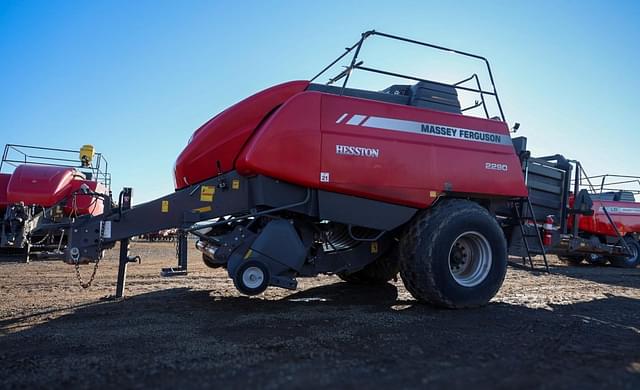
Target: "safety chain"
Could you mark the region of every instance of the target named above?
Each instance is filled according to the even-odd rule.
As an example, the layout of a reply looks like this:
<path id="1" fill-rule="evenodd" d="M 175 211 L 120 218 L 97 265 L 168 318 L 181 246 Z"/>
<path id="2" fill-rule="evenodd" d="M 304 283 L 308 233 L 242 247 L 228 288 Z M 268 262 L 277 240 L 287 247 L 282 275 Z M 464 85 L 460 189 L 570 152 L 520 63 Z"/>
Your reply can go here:
<path id="1" fill-rule="evenodd" d="M 180 255 L 180 247 L 179 249 L 180 241 L 180 231 L 176 231 L 176 234 L 174 242 L 175 244 L 175 253 L 176 259 L 178 259 L 179 261 Z"/>
<path id="2" fill-rule="evenodd" d="M 97 247 L 98 258 L 94 266 L 93 271 L 88 282 L 85 283 L 80 273 L 80 262 L 79 264 L 80 254 L 74 258 L 76 276 L 82 288 L 85 289 L 89 288 L 92 284 L 96 275 L 102 255 L 101 247 L 104 225 L 101 221 L 100 225 L 98 242 Z"/>

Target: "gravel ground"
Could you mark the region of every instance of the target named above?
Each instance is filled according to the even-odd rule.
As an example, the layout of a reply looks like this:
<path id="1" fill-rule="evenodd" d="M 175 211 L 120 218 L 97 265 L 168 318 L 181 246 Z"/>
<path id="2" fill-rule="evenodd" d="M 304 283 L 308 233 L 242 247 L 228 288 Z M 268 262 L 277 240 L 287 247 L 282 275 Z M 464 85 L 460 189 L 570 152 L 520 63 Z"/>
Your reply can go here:
<path id="1" fill-rule="evenodd" d="M 113 292 L 117 267 L 117 250 L 112 250 L 101 264 L 94 286 L 87 290 L 80 289 L 72 267 L 56 261 L 35 261 L 28 264 L 0 261 L 0 383 L 2 388 L 245 388 L 249 386 L 261 388 L 425 388 L 640 388 L 640 269 L 626 270 L 607 267 L 570 267 L 552 258 L 551 275 L 510 266 L 503 289 L 487 307 L 470 310 L 442 310 L 415 302 L 398 281 L 379 288 L 351 286 L 330 275 L 301 280 L 297 292 L 272 288 L 259 297 L 248 298 L 238 294 L 224 271 L 205 268 L 194 249 L 190 254 L 190 273 L 187 277 L 160 278 L 159 268 L 174 265 L 174 248 L 172 243 L 133 243 L 132 253 L 142 255 L 142 264 L 130 264 L 126 299 L 120 302 L 100 300 Z M 83 266 L 82 271 L 87 276 L 91 266 Z"/>

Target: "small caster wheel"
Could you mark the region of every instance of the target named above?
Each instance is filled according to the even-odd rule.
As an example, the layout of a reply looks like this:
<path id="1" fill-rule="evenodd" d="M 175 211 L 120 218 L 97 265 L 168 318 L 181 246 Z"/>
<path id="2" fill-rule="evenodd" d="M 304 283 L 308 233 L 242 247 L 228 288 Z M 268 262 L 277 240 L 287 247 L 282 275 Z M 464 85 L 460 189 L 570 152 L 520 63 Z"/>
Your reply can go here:
<path id="1" fill-rule="evenodd" d="M 268 267 L 261 262 L 252 260 L 244 263 L 238 268 L 234 281 L 235 287 L 242 293 L 246 295 L 257 295 L 265 291 L 269 284 L 270 278 Z"/>

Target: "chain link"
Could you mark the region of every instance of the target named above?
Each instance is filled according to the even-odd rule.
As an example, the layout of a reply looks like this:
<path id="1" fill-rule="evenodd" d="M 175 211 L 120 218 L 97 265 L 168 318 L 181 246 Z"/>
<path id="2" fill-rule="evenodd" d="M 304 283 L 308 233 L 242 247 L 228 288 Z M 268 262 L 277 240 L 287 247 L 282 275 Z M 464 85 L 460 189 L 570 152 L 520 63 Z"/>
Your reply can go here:
<path id="1" fill-rule="evenodd" d="M 101 248 L 102 244 L 102 239 L 104 226 L 104 222 L 101 222 L 100 225 L 98 241 L 97 248 L 98 258 L 95 264 L 91 275 L 88 281 L 85 283 L 80 273 L 80 254 L 74 260 L 76 277 L 82 288 L 85 289 L 89 288 L 92 284 L 96 276 L 100 261 L 102 258 L 102 252 Z"/>
<path id="2" fill-rule="evenodd" d="M 175 239 L 174 244 L 175 242 L 175 253 L 176 259 L 180 260 L 180 231 L 178 231 L 180 230 L 176 231 Z"/>

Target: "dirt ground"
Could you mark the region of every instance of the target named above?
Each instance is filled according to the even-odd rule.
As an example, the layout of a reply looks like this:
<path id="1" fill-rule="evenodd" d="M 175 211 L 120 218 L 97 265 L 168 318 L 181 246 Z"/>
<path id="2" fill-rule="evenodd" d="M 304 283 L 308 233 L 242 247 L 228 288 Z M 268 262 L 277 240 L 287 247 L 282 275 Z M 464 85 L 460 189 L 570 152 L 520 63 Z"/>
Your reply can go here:
<path id="1" fill-rule="evenodd" d="M 0 261 L 0 388 L 248 388 L 393 388 L 640 388 L 640 269 L 629 270 L 592 266 L 569 267 L 554 259 L 550 275 L 510 266 L 503 289 L 487 307 L 471 310 L 443 310 L 416 303 L 399 281 L 380 288 L 351 286 L 330 275 L 301 281 L 297 292 L 273 288 L 253 299 L 239 295 L 223 270 L 206 269 L 195 250 L 190 252 L 190 275 L 162 279 L 159 268 L 174 265 L 174 248 L 172 243 L 133 243 L 132 253 L 142 255 L 142 264 L 130 264 L 126 300 L 116 302 L 99 299 L 113 293 L 117 268 L 117 250 L 112 250 L 101 264 L 94 286 L 87 290 L 80 289 L 72 267 L 56 261 L 37 261 L 26 264 Z M 83 266 L 83 274 L 90 274 L 90 266 Z"/>

